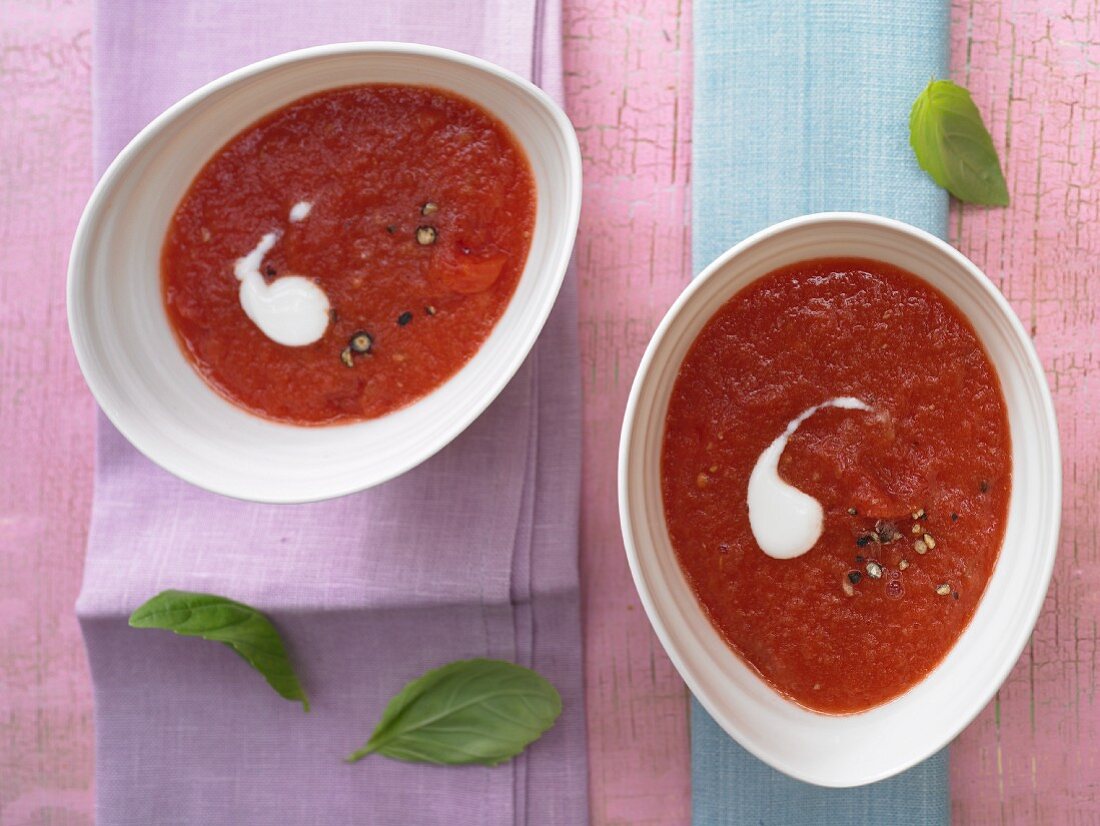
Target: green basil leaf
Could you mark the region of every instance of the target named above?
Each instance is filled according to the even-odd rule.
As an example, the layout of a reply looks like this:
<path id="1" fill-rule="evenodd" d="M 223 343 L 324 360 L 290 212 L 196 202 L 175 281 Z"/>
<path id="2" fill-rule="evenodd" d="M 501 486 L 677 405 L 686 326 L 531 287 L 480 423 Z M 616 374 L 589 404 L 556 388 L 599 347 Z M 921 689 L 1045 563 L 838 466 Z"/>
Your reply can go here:
<path id="1" fill-rule="evenodd" d="M 910 114 L 910 142 L 920 165 L 940 185 L 961 201 L 976 204 L 1003 206 L 1009 204 L 1009 196 L 995 147 L 968 90 L 946 80 L 934 80 L 917 96 Z"/>
<path id="2" fill-rule="evenodd" d="M 470 764 L 496 765 L 514 757 L 551 727 L 561 712 L 561 696 L 549 682 L 532 670 L 505 661 L 482 659 L 454 662 L 428 672 L 409 683 L 389 703 L 366 745 L 348 757 L 348 762 L 355 762 L 373 753 L 404 761 L 444 764 Z"/>
<path id="3" fill-rule="evenodd" d="M 262 675 L 277 693 L 288 700 L 301 702 L 305 711 L 309 711 L 308 700 L 296 676 L 278 632 L 264 615 L 252 607 L 217 595 L 173 590 L 166 590 L 149 600 L 133 612 L 129 620 L 130 627 L 167 629 L 184 636 L 193 636 L 223 643 L 234 650 Z"/>

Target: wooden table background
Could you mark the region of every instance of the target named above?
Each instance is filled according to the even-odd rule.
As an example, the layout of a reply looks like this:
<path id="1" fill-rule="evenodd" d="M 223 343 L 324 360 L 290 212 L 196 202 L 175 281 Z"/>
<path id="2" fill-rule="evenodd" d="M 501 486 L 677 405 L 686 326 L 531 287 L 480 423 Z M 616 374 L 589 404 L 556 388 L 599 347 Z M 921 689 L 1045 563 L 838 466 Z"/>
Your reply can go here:
<path id="1" fill-rule="evenodd" d="M 1014 203 L 1008 210 L 956 210 L 951 239 L 998 283 L 1034 337 L 1054 391 L 1065 461 L 1064 524 L 1056 572 L 1033 639 L 995 700 L 955 743 L 952 753 L 952 808 L 956 823 L 1100 823 L 1100 703 L 1097 698 L 1100 597 L 1100 299 L 1100 0 L 953 0 L 952 76 L 971 88 L 1000 149 Z M 92 715 L 88 674 L 74 613 L 91 499 L 93 405 L 76 367 L 65 324 L 64 275 L 72 232 L 90 189 L 91 0 L 0 0 L 0 629 L 0 824 L 90 824 L 93 820 Z M 580 135 L 585 165 L 585 206 L 577 249 L 581 282 L 581 333 L 585 397 L 585 465 L 582 550 L 593 823 L 685 824 L 690 816 L 685 689 L 649 629 L 629 579 L 617 525 L 613 463 L 622 409 L 641 350 L 663 312 L 689 278 L 691 0 L 565 0 L 565 56 L 568 108 Z"/>

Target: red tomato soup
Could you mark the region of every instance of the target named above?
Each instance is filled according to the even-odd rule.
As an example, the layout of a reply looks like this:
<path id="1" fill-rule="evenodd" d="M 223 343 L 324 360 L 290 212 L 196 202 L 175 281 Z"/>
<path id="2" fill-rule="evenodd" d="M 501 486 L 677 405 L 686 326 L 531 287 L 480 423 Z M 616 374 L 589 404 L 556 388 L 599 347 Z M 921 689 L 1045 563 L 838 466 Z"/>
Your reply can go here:
<path id="1" fill-rule="evenodd" d="M 663 445 L 661 480 L 667 527 L 679 562 L 703 607 L 728 644 L 776 690 L 808 709 L 831 713 L 856 713 L 892 699 L 922 680 L 944 657 L 972 617 L 993 570 L 1002 541 L 1011 482 L 1010 433 L 999 381 L 972 328 L 946 298 L 911 274 L 880 262 L 860 259 L 818 259 L 773 271 L 735 295 L 706 324 L 683 361 L 671 396 Z M 862 400 L 871 410 L 822 407 L 797 426 L 778 459 L 778 478 L 819 502 L 823 513 L 821 537 L 802 555 L 782 559 L 765 554 L 750 523 L 748 481 L 761 456 L 803 411 L 844 396 Z"/>
<path id="2" fill-rule="evenodd" d="M 523 151 L 502 124 L 472 102 L 438 89 L 395 85 L 363 85 L 330 90 L 298 100 L 249 127 L 220 149 L 197 176 L 172 218 L 162 252 L 163 293 L 168 315 L 185 353 L 203 378 L 230 401 L 262 417 L 300 425 L 340 423 L 382 416 L 424 396 L 457 372 L 479 349 L 511 300 L 526 260 L 535 218 L 536 193 L 532 172 Z M 243 282 L 252 279 L 252 290 L 265 301 L 293 282 L 328 300 L 318 311 L 323 334 L 305 344 L 278 343 L 245 311 Z M 238 280 L 242 264 L 256 274 Z"/>

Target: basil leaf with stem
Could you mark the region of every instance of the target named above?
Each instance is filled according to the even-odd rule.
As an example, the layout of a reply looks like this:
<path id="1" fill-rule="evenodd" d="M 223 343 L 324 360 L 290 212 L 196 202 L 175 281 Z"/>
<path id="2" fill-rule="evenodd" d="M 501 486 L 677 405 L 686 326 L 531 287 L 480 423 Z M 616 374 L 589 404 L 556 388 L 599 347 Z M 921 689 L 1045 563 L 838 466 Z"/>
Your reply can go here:
<path id="1" fill-rule="evenodd" d="M 454 662 L 428 672 L 409 683 L 390 701 L 366 745 L 349 756 L 347 762 L 355 762 L 372 753 L 404 761 L 444 764 L 471 764 L 496 765 L 514 757 L 551 727 L 561 712 L 561 698 L 556 689 L 545 679 L 532 670 L 501 660 L 473 659 Z"/>
<path id="2" fill-rule="evenodd" d="M 967 89 L 947 80 L 932 80 L 916 99 L 910 113 L 910 142 L 920 166 L 942 187 L 963 202 L 994 206 L 1008 206 L 1009 196 L 998 157 L 990 135 Z"/>
<path id="3" fill-rule="evenodd" d="M 288 700 L 301 702 L 304 710 L 309 712 L 309 703 L 291 664 L 280 635 L 264 614 L 249 606 L 214 594 L 168 590 L 153 597 L 133 612 L 129 619 L 129 626 L 137 628 L 156 628 L 170 630 L 179 635 L 192 636 L 223 643 L 235 651 L 263 676 L 277 693 Z"/>

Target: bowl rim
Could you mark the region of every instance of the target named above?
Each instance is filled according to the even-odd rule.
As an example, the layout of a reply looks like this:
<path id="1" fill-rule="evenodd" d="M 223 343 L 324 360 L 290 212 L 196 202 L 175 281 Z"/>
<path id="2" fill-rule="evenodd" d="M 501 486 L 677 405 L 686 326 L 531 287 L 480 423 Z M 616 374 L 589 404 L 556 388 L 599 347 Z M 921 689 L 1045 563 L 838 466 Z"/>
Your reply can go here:
<path id="1" fill-rule="evenodd" d="M 66 318 L 78 366 L 100 410 L 129 443 L 152 462 L 178 478 L 207 491 L 244 501 L 272 504 L 297 504 L 328 500 L 358 492 L 394 479 L 434 456 L 477 420 L 507 386 L 533 349 L 559 297 L 572 256 L 580 217 L 583 179 L 580 145 L 573 125 L 562 108 L 544 90 L 514 72 L 481 58 L 443 47 L 400 41 L 348 41 L 307 47 L 274 55 L 228 72 L 200 86 L 162 111 L 139 131 L 110 162 L 94 186 L 78 222 L 68 260 L 66 284 Z M 135 432 L 128 424 L 125 403 L 111 404 L 107 380 L 95 370 L 92 337 L 78 308 L 86 301 L 89 268 L 84 265 L 97 228 L 110 201 L 110 195 L 135 159 L 172 123 L 201 101 L 238 83 L 288 65 L 335 57 L 357 55 L 388 55 L 441 60 L 459 64 L 502 80 L 529 97 L 550 117 L 565 153 L 570 182 L 563 190 L 563 237 L 566 242 L 549 257 L 550 271 L 552 300 L 537 309 L 534 323 L 524 329 L 503 357 L 489 390 L 473 403 L 466 417 L 452 421 L 430 448 L 415 452 L 365 482 L 349 481 L 341 484 L 308 482 L 309 491 L 271 494 L 267 489 L 243 485 L 221 485 L 218 479 L 191 472 L 159 454 L 155 439 Z M 511 131 L 511 126 L 500 112 L 491 112 Z M 372 420 L 335 425 L 354 427 Z M 236 130 L 246 129 L 255 117 Z M 293 428 L 297 425 L 275 422 Z"/>
<path id="2" fill-rule="evenodd" d="M 661 320 L 643 354 L 628 397 L 619 444 L 617 484 L 620 525 L 631 576 L 650 623 L 664 649 L 691 692 L 715 722 L 733 739 L 757 758 L 793 778 L 816 785 L 839 788 L 866 785 L 898 774 L 933 755 L 953 740 L 986 707 L 1014 667 L 1032 635 L 1048 591 L 1056 559 L 1061 523 L 1062 495 L 1062 464 L 1056 413 L 1046 376 L 1034 345 L 1008 301 L 978 267 L 954 247 L 929 232 L 899 220 L 856 211 L 829 211 L 803 215 L 781 221 L 759 230 L 722 253 L 689 282 Z M 1037 438 L 1044 441 L 1050 457 L 1051 511 L 1056 515 L 1049 520 L 1040 545 L 1049 549 L 1042 574 L 1021 611 L 1027 621 L 1009 647 L 1014 656 L 1004 658 L 989 685 L 973 692 L 973 698 L 956 721 L 932 739 L 934 745 L 916 750 L 912 756 L 878 771 L 845 783 L 819 777 L 758 748 L 751 738 L 743 737 L 737 722 L 721 713 L 682 655 L 649 590 L 637 549 L 628 485 L 632 462 L 631 447 L 637 423 L 637 407 L 652 366 L 672 325 L 707 282 L 745 251 L 774 237 L 808 225 L 836 222 L 855 223 L 901 232 L 945 255 L 963 270 L 1006 321 L 1026 356 L 1026 371 L 1037 379 L 1044 425 Z M 712 633 L 719 633 L 707 619 Z"/>

